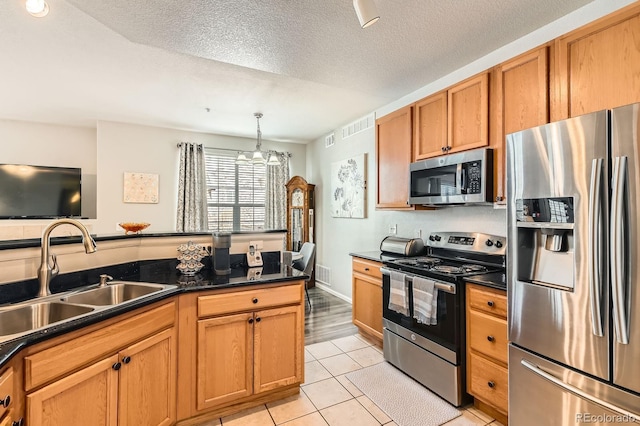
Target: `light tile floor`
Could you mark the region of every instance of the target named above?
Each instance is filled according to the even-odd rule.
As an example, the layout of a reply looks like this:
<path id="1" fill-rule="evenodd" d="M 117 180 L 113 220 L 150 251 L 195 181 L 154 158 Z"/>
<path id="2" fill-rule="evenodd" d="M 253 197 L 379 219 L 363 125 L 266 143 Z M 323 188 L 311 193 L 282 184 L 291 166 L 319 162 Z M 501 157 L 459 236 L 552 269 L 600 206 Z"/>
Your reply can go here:
<path id="1" fill-rule="evenodd" d="M 204 423 L 198 426 L 262 426 L 275 425 L 298 426 L 397 426 L 389 417 L 346 378 L 345 374 L 384 361 L 382 351 L 361 335 L 355 335 L 305 346 L 305 381 L 298 395 L 249 409 L 236 414 Z M 462 408 L 462 415 L 444 425 L 446 426 L 503 426 L 499 422 L 472 406 Z"/>

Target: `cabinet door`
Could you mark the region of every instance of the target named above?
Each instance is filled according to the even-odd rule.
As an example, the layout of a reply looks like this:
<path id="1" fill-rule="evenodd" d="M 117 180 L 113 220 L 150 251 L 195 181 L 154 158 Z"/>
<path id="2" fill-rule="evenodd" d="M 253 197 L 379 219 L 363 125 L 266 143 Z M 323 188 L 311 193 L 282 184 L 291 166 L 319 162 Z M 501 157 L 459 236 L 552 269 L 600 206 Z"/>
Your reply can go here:
<path id="1" fill-rule="evenodd" d="M 153 426 L 174 424 L 176 417 L 176 377 L 177 373 L 176 354 L 176 336 L 175 329 L 171 328 L 142 341 L 120 352 L 120 361 L 122 365 L 120 372 L 120 385 L 119 426 L 131 426 L 144 425 Z"/>
<path id="2" fill-rule="evenodd" d="M 381 280 L 362 274 L 354 273 L 352 290 L 353 294 L 353 307 L 352 311 L 353 323 L 366 333 L 378 338 L 382 342 L 382 284 Z"/>
<path id="3" fill-rule="evenodd" d="M 118 361 L 118 357 L 114 355 L 50 384 L 39 390 L 27 395 L 26 424 L 33 426 L 45 425 L 50 426 L 115 426 L 117 422 L 118 372 L 113 367 Z"/>
<path id="4" fill-rule="evenodd" d="M 483 73 L 448 89 L 448 152 L 451 153 L 481 147 L 488 145 L 488 73 Z"/>
<path id="5" fill-rule="evenodd" d="M 303 354 L 304 322 L 301 306 L 291 306 L 255 312 L 254 383 L 254 394 L 293 384 L 303 382 Z"/>
<path id="6" fill-rule="evenodd" d="M 505 139 L 507 134 L 544 124 L 549 123 L 549 75 L 548 58 L 549 46 L 542 47 L 506 62 L 497 67 L 494 75 L 491 101 L 492 107 L 491 146 L 494 150 L 494 193 L 498 202 L 504 202 L 506 198 L 506 172 Z"/>
<path id="7" fill-rule="evenodd" d="M 447 145 L 447 92 L 445 91 L 424 99 L 418 102 L 414 106 L 414 131 L 413 140 L 414 146 L 413 161 L 416 161 L 444 154 L 444 149 Z"/>
<path id="8" fill-rule="evenodd" d="M 610 15 L 558 39 L 557 44 L 557 54 L 559 95 L 560 99 L 558 112 L 554 113 L 553 120 L 561 119 L 625 105 L 640 101 L 640 26 L 640 5 L 636 3 L 632 6 Z"/>
<path id="9" fill-rule="evenodd" d="M 377 201 L 376 208 L 399 209 L 411 209 L 408 203 L 409 179 L 409 165 L 412 160 L 412 106 L 408 106 L 376 120 L 376 148 L 377 174 Z"/>
<path id="10" fill-rule="evenodd" d="M 199 410 L 220 405 L 252 394 L 253 372 L 253 314 L 248 312 L 243 314 L 231 315 L 198 321 L 197 344 L 197 377 L 196 381 L 197 393 L 197 409 Z"/>

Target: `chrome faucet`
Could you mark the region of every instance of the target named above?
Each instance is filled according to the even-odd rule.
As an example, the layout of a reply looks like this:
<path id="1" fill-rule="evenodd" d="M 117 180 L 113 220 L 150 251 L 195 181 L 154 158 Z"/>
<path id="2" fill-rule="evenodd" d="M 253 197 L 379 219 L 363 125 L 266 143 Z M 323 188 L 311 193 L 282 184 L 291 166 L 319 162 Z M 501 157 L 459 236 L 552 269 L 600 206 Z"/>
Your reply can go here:
<path id="1" fill-rule="evenodd" d="M 44 229 L 41 240 L 41 263 L 37 273 L 40 286 L 38 297 L 50 296 L 50 281 L 58 274 L 59 270 L 56 257 L 54 254 L 49 255 L 50 239 L 50 235 L 53 229 L 61 225 L 66 224 L 73 225 L 81 231 L 82 235 L 82 240 L 86 254 L 94 253 L 97 249 L 95 242 L 84 225 L 77 220 L 64 218 L 55 220 Z M 52 264 L 49 263 L 51 258 Z"/>

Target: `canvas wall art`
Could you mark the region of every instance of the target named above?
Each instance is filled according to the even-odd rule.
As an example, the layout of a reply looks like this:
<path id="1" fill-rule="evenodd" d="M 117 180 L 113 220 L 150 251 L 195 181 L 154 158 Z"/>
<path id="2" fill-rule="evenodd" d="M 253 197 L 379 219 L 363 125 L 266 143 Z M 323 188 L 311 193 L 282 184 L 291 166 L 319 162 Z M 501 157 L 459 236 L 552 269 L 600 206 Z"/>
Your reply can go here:
<path id="1" fill-rule="evenodd" d="M 159 174 L 136 173 L 124 172 L 124 178 L 123 201 L 126 203 L 158 203 L 159 178 Z"/>
<path id="2" fill-rule="evenodd" d="M 366 154 L 360 154 L 360 155 L 344 160 L 332 163 L 331 168 L 331 208 L 333 217 L 356 218 L 365 218 L 366 194 Z"/>

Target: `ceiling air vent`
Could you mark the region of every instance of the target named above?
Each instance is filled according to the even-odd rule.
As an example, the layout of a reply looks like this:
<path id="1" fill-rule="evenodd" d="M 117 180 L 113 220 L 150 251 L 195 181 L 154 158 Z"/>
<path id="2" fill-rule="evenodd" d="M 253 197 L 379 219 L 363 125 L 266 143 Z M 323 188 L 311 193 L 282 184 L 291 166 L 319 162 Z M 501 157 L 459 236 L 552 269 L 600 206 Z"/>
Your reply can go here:
<path id="1" fill-rule="evenodd" d="M 374 126 L 375 122 L 374 113 L 353 122 L 342 128 L 342 139 L 345 139 L 354 135 L 360 132 L 368 129 Z"/>
<path id="2" fill-rule="evenodd" d="M 335 143 L 335 135 L 334 133 L 330 133 L 332 134 L 326 136 L 325 139 L 325 148 L 328 148 L 334 145 Z"/>

